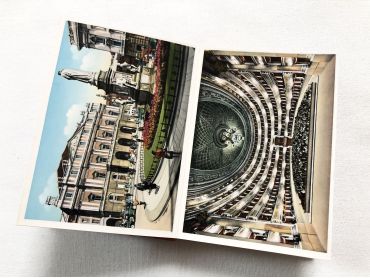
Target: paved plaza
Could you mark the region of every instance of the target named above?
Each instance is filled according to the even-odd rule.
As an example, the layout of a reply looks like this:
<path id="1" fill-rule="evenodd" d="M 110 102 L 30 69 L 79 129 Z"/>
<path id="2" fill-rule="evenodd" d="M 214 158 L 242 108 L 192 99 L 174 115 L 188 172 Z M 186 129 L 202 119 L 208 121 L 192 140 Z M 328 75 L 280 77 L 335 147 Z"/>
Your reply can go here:
<path id="1" fill-rule="evenodd" d="M 181 157 L 176 157 L 169 159 L 162 158 L 159 167 L 155 176 L 152 181 L 160 187 L 156 193 L 155 190 L 143 192 L 136 190 L 135 195 L 138 200 L 146 202 L 146 207 L 138 206 L 136 214 L 136 228 L 148 228 L 168 230 L 172 228 L 173 210 L 176 198 L 179 170 L 180 172 Z M 181 152 L 183 143 L 183 138 L 186 118 L 187 106 L 189 95 L 191 72 L 194 52 L 193 50 L 187 54 L 187 62 L 183 64 L 183 68 L 181 81 L 182 83 L 177 92 L 177 110 L 172 123 L 172 127 L 166 148 L 170 151 Z M 136 174 L 135 183 L 141 182 L 142 175 Z M 142 169 L 139 164 L 143 162 L 139 158 L 137 161 L 137 170 Z M 138 148 L 143 148 L 140 143 Z"/>

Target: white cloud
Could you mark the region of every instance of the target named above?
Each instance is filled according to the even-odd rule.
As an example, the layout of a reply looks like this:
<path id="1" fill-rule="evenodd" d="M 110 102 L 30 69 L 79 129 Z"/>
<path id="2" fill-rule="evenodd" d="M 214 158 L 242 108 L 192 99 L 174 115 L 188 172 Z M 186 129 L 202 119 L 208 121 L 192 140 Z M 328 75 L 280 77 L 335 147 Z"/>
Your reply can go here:
<path id="1" fill-rule="evenodd" d="M 75 60 L 81 60 L 85 54 L 86 54 L 84 50 L 78 50 L 76 45 L 71 45 L 70 48 L 70 50 L 72 54 L 72 59 Z"/>
<path id="2" fill-rule="evenodd" d="M 44 206 L 45 209 L 49 209 L 50 207 L 46 205 L 45 204 L 46 198 L 49 196 L 56 196 L 57 188 L 57 177 L 56 173 L 53 173 L 48 179 L 46 185 L 43 190 L 42 192 L 38 197 L 39 203 Z"/>
<path id="3" fill-rule="evenodd" d="M 110 53 L 105 51 L 91 51 L 82 57 L 82 59 L 80 67 L 81 70 L 92 71 L 104 70 L 108 70 L 109 67 L 111 63 L 111 57 L 112 57 Z"/>
<path id="4" fill-rule="evenodd" d="M 67 118 L 66 124 L 64 128 L 64 134 L 68 137 L 70 137 L 75 131 L 77 127 L 77 123 L 81 120 L 82 116 L 81 115 L 81 111 L 85 109 L 84 108 L 82 105 L 77 104 L 73 104 L 69 109 L 66 114 L 66 120 Z"/>
<path id="5" fill-rule="evenodd" d="M 112 55 L 108 52 L 99 50 L 86 48 L 83 48 L 79 51 L 75 45 L 71 45 L 70 50 L 72 55 L 72 59 L 80 62 L 80 64 L 79 68 L 82 70 L 89 71 L 108 70 L 109 67 L 111 63 L 111 59 Z"/>

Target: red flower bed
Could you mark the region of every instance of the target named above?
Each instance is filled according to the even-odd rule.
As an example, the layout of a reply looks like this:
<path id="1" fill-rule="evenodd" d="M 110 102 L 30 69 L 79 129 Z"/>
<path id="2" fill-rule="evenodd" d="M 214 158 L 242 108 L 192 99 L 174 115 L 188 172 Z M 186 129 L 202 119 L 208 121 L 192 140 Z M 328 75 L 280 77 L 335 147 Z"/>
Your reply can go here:
<path id="1" fill-rule="evenodd" d="M 162 60 L 165 53 L 165 48 L 162 41 L 158 41 L 156 47 L 156 54 L 154 62 L 156 69 L 156 77 L 154 89 L 150 106 L 150 110 L 146 117 L 144 124 L 143 136 L 143 140 L 145 148 L 150 148 L 153 142 L 157 128 L 157 126 L 161 111 L 161 106 L 163 98 L 163 83 L 165 75 L 161 67 Z"/>

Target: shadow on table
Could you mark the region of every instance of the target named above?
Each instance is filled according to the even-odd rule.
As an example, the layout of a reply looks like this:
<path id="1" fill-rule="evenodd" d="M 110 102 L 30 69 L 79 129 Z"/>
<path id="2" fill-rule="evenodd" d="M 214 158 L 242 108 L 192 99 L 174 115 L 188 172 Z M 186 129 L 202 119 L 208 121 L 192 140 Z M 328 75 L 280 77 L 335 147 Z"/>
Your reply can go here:
<path id="1" fill-rule="evenodd" d="M 227 276 L 301 276 L 304 267 L 314 262 L 308 259 L 278 254 L 213 245 L 180 240 L 169 240 L 130 236 L 96 233 L 80 231 L 50 230 L 50 237 L 53 237 L 53 245 L 48 249 L 52 250 L 45 264 L 45 276 L 137 276 L 141 275 L 160 276 L 183 276 L 188 275 Z"/>

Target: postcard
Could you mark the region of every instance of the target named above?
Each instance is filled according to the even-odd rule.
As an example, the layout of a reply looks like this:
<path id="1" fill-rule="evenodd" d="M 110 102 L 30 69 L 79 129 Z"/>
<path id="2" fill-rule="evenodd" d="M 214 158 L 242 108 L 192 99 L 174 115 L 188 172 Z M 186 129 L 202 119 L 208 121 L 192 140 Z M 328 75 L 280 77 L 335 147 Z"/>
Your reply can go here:
<path id="1" fill-rule="evenodd" d="M 53 82 L 38 156 L 24 218 L 32 220 L 42 220 L 116 227 L 116 229 L 149 229 L 171 231 L 181 159 L 185 123 L 188 103 L 194 48 L 157 39 L 98 26 L 68 21 L 65 26 Z"/>
<path id="2" fill-rule="evenodd" d="M 182 239 L 313 258 L 329 258 L 331 248 L 331 219 L 333 135 L 335 98 L 335 54 L 309 53 L 240 52 L 229 50 L 209 50 L 100 26 L 69 21 L 65 24 L 59 55 L 53 77 L 48 107 L 32 179 L 27 186 L 26 194 L 20 210 L 19 223 L 24 225 Z"/>
<path id="3" fill-rule="evenodd" d="M 195 128 L 183 231 L 194 235 L 184 237 L 196 240 L 198 236 L 204 240 L 204 236 L 218 238 L 214 243 L 225 243 L 225 239 L 232 239 L 236 241 L 264 244 L 318 252 L 328 252 L 328 233 L 332 139 L 334 87 L 335 55 L 322 55 L 259 53 L 220 51 L 205 51 L 203 63 Z"/>

